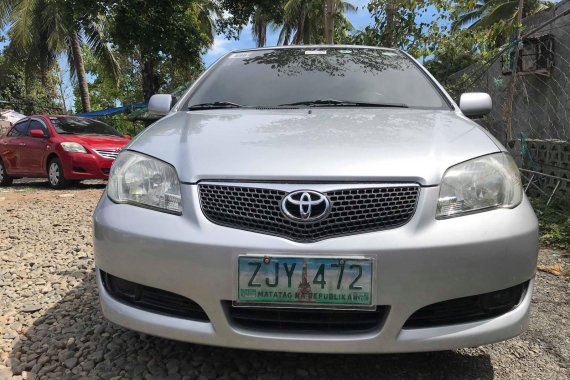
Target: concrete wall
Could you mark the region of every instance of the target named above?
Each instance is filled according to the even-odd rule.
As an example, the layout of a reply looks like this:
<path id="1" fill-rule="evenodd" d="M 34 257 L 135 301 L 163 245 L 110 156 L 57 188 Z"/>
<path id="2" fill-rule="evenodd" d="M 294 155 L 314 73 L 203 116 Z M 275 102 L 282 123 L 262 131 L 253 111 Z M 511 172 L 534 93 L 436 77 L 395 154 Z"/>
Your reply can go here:
<path id="1" fill-rule="evenodd" d="M 526 141 L 530 155 L 524 154 L 517 157 L 522 163 L 522 167 L 559 177 L 568 180 L 570 179 L 570 142 L 566 142 L 558 140 L 535 140 L 531 139 Z M 567 198 L 570 197 L 570 181 L 561 181 L 557 190 L 557 194 Z M 556 186 L 557 179 L 547 177 L 543 177 L 544 187 L 551 190 Z"/>

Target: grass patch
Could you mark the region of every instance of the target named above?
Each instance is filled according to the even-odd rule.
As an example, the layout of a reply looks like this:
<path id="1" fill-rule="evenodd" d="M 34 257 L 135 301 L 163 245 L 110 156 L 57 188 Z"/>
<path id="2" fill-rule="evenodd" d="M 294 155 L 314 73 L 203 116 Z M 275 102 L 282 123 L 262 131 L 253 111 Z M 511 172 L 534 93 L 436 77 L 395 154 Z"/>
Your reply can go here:
<path id="1" fill-rule="evenodd" d="M 532 198 L 530 201 L 534 208 L 539 221 L 540 245 L 544 248 L 550 248 L 564 250 L 570 250 L 570 202 L 563 200 L 559 200 L 553 199 L 549 206 L 545 209 L 546 199 L 540 198 Z"/>

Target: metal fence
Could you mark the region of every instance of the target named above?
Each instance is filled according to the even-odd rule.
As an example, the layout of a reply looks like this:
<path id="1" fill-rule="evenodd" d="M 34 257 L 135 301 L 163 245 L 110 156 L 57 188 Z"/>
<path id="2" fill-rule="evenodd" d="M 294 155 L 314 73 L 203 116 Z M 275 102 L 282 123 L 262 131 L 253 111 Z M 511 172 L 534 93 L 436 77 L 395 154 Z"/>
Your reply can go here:
<path id="1" fill-rule="evenodd" d="M 493 100 L 493 110 L 489 116 L 479 122 L 504 144 L 516 158 L 526 181 L 525 185 L 529 190 L 538 189 L 549 196 L 570 197 L 570 0 L 563 0 L 551 9 L 538 13 L 523 20 L 524 27 L 520 38 L 501 49 L 499 53 L 487 62 L 470 67 L 449 77 L 445 84 L 456 99 L 460 93 L 479 91 L 489 93 Z"/>

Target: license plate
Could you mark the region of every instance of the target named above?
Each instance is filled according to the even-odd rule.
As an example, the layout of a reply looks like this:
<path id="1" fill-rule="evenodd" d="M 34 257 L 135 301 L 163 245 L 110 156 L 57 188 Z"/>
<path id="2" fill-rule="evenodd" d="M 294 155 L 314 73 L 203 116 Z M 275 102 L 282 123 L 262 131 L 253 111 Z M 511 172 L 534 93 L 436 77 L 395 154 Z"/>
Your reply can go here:
<path id="1" fill-rule="evenodd" d="M 372 285 L 373 261 L 368 258 L 322 258 L 300 257 L 241 256 L 238 261 L 238 285 L 237 304 L 253 303 L 290 305 L 294 304 L 307 307 L 336 306 L 370 306 L 372 302 Z"/>

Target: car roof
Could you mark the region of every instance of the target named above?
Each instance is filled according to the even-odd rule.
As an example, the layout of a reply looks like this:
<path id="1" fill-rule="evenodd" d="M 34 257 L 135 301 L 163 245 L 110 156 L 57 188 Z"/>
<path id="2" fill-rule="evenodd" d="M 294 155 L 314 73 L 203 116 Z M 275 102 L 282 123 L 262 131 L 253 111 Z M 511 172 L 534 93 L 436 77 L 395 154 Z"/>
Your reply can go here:
<path id="1" fill-rule="evenodd" d="M 293 49 L 328 49 L 332 48 L 339 49 L 369 49 L 389 51 L 400 52 L 400 49 L 381 47 L 376 46 L 356 45 L 338 45 L 322 44 L 320 45 L 298 45 L 276 46 L 270 46 L 258 48 L 237 49 L 229 52 L 230 53 L 244 52 L 255 51 L 272 50 Z"/>

